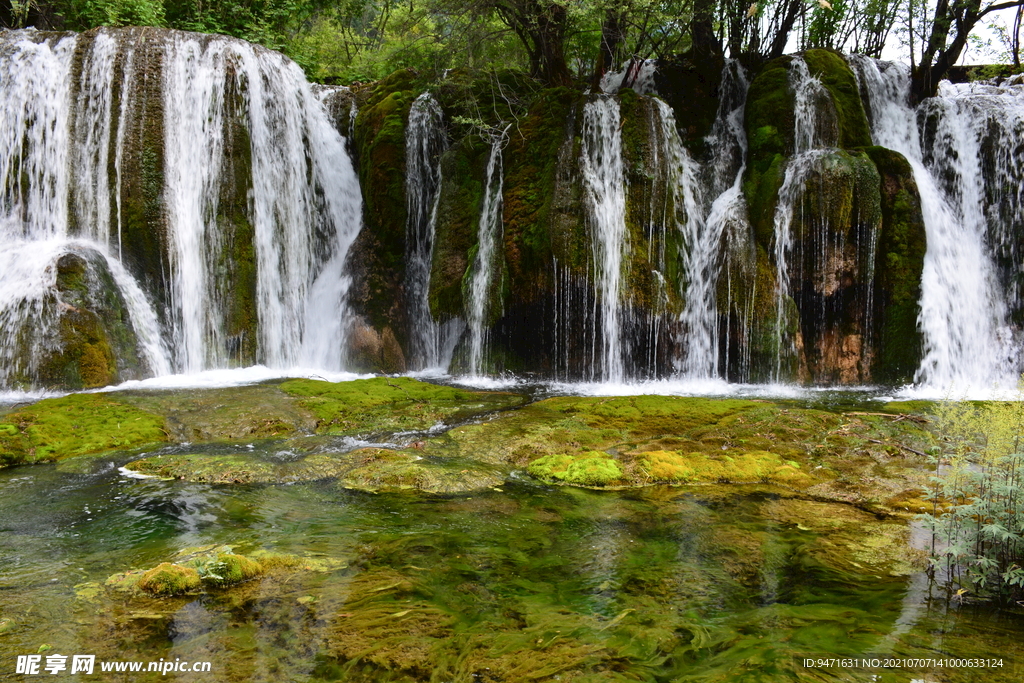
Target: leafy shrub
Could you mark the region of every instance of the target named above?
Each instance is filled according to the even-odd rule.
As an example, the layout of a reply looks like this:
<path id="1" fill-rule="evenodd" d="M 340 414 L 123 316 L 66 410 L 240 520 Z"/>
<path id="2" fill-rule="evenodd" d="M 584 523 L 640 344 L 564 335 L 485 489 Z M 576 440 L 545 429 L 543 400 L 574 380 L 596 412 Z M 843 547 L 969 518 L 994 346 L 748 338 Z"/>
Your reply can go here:
<path id="1" fill-rule="evenodd" d="M 937 414 L 942 446 L 935 459 L 937 470 L 932 489 L 926 497 L 933 502 L 933 512 L 922 516 L 928 528 L 933 531 L 931 566 L 959 596 L 968 591 L 981 596 L 1016 601 L 1024 597 L 1024 449 L 1024 401 L 977 404 L 966 402 L 942 404 Z"/>

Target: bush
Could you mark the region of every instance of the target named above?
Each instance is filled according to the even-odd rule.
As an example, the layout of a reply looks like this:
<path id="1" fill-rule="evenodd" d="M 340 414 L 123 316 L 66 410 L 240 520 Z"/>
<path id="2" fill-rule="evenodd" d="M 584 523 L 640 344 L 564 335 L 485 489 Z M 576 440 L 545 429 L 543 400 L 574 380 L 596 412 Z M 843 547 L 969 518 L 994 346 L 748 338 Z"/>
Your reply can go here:
<path id="1" fill-rule="evenodd" d="M 937 419 L 943 445 L 935 459 L 937 470 L 928 497 L 933 503 L 933 512 L 922 516 L 928 528 L 933 531 L 931 567 L 947 582 L 948 589 L 960 595 L 967 591 L 979 596 L 1011 601 L 1024 597 L 1024 489 L 1021 479 L 1024 475 L 1024 400 L 979 404 L 964 402 L 942 404 Z"/>

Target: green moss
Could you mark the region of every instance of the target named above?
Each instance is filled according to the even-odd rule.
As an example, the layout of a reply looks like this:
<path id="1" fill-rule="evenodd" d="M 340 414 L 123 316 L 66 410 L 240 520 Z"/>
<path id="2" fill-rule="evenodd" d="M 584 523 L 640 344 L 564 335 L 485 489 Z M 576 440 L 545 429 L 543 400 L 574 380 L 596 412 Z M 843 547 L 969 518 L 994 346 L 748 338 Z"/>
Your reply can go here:
<path id="1" fill-rule="evenodd" d="M 378 330 L 390 327 L 397 332 L 400 343 L 404 342 L 404 323 L 401 303 L 405 273 L 405 237 L 407 217 L 405 190 L 405 125 L 411 105 L 416 96 L 417 80 L 415 73 L 408 70 L 401 70 L 375 84 L 360 108 L 355 122 L 354 141 L 357 152 L 357 167 L 362 190 L 364 227 L 353 246 L 351 261 L 356 267 L 356 280 L 362 284 L 352 294 L 354 307 Z"/>
<path id="2" fill-rule="evenodd" d="M 370 448 L 352 452 L 352 457 L 358 459 L 359 464 L 339 478 L 338 484 L 344 488 L 374 492 L 397 491 L 411 491 L 436 494 L 456 494 L 491 489 L 504 483 L 507 471 L 486 466 L 468 459 L 426 459 L 414 453 Z"/>
<path id="3" fill-rule="evenodd" d="M 581 113 L 583 96 L 579 92 L 566 88 L 557 88 L 542 91 L 531 106 L 528 116 L 510 131 L 511 137 L 504 154 L 506 172 L 503 210 L 504 232 L 504 252 L 509 271 L 511 299 L 520 303 L 535 301 L 552 288 L 550 267 L 553 254 L 564 264 L 575 268 L 586 255 L 572 247 L 582 235 L 582 211 L 576 211 L 575 215 L 555 212 L 560 153 L 566 141 L 567 125 L 573 113 Z"/>
<path id="4" fill-rule="evenodd" d="M 461 415 L 513 406 L 522 402 L 522 397 L 512 394 L 468 391 L 430 384 L 407 378 L 380 377 L 336 384 L 314 380 L 290 380 L 280 385 L 282 391 L 299 399 L 299 404 L 313 413 L 317 419 L 317 431 L 335 434 L 366 434 L 391 431 L 426 429 L 442 421 L 454 419 Z"/>
<path id="5" fill-rule="evenodd" d="M 904 452 L 891 468 L 879 466 L 879 462 L 889 462 L 901 443 L 913 444 L 913 449 L 925 449 L 931 438 L 916 421 L 859 413 L 849 415 L 758 401 L 649 396 L 609 398 L 563 397 L 543 400 L 481 424 L 456 427 L 443 436 L 427 439 L 421 452 L 424 459 L 466 457 L 490 463 L 520 467 L 544 481 L 587 486 L 644 486 L 659 483 L 767 483 L 803 490 L 811 488 L 820 495 L 846 501 L 874 500 L 881 506 L 898 494 L 919 490 L 927 476 L 918 461 L 905 460 Z"/>
<path id="6" fill-rule="evenodd" d="M 217 223 L 220 233 L 221 250 L 218 260 L 218 287 L 224 318 L 227 346 L 225 350 L 233 362 L 239 365 L 251 365 L 257 361 L 258 333 L 257 277 L 255 245 L 255 229 L 249 218 L 249 206 L 252 189 L 252 175 L 251 140 L 245 124 L 245 103 L 232 86 L 225 95 L 229 107 L 226 113 L 225 165 L 223 169 Z"/>
<path id="7" fill-rule="evenodd" d="M 865 151 L 877 167 L 881 181 L 882 226 L 879 234 L 876 261 L 876 319 L 878 323 L 877 350 L 872 369 L 874 381 L 894 384 L 912 381 L 923 351 L 923 340 L 917 322 L 920 309 L 921 279 L 926 249 L 926 235 L 919 194 L 909 162 L 900 153 L 880 147 L 867 147 Z"/>
<path id="8" fill-rule="evenodd" d="M 806 51 L 803 56 L 811 75 L 817 77 L 829 93 L 835 106 L 839 125 L 839 145 L 844 148 L 850 148 L 871 145 L 870 129 L 863 106 L 856 77 L 840 53 L 823 49 L 812 49 Z"/>
<path id="9" fill-rule="evenodd" d="M 163 478 L 210 484 L 277 484 L 319 480 L 341 476 L 361 465 L 361 455 L 349 453 L 341 455 L 317 453 L 292 461 L 282 462 L 248 453 L 225 455 L 198 454 L 166 454 L 144 458 L 130 462 L 124 467 L 141 474 Z"/>
<path id="10" fill-rule="evenodd" d="M 219 553 L 216 558 L 216 577 L 210 576 L 209 581 L 212 585 L 224 586 L 234 584 L 253 579 L 263 575 L 264 569 L 261 563 L 244 556 L 232 553 Z"/>
<path id="11" fill-rule="evenodd" d="M 745 123 L 748 140 L 748 177 L 758 177 L 765 173 L 777 155 L 788 156 L 793 149 L 794 124 L 794 96 L 789 85 L 789 65 L 792 59 L 787 56 L 767 62 L 752 81 L 748 90 L 745 111 Z"/>
<path id="12" fill-rule="evenodd" d="M 588 451 L 575 456 L 563 455 L 544 456 L 532 462 L 527 470 L 532 475 L 545 480 L 581 486 L 606 486 L 622 478 L 623 471 L 616 461 L 606 454 L 598 451 Z"/>
<path id="13" fill-rule="evenodd" d="M 165 562 L 142 574 L 135 585 L 139 590 L 152 595 L 162 597 L 167 597 L 179 595 L 197 590 L 201 584 L 200 576 L 194 568 Z"/>
<path id="14" fill-rule="evenodd" d="M 155 309 L 162 312 L 168 302 L 165 277 L 170 265 L 166 262 L 167 226 L 163 195 L 165 159 L 162 53 L 156 50 L 138 50 L 132 59 L 136 77 L 130 80 L 132 93 L 119 91 L 125 79 L 114 78 L 117 99 L 129 97 L 134 109 L 126 119 L 127 125 L 124 135 L 124 150 L 121 158 L 120 243 L 121 260 L 145 291 L 154 298 Z M 116 198 L 112 197 L 111 206 L 118 207 Z"/>
<path id="15" fill-rule="evenodd" d="M 638 458 L 651 480 L 658 482 L 677 483 L 770 483 L 803 488 L 814 482 L 811 477 L 800 471 L 799 462 L 785 461 L 777 454 L 761 451 L 756 451 L 734 456 L 721 456 L 702 453 L 690 453 L 667 451 L 653 451 L 645 453 Z"/>
<path id="16" fill-rule="evenodd" d="M 80 394 L 59 398 L 42 400 L 35 404 L 0 417 L 0 466 L 55 460 L 79 455 L 99 453 L 168 440 L 162 417 L 124 404 L 104 394 Z"/>
<path id="17" fill-rule="evenodd" d="M 485 177 L 489 148 L 478 135 L 469 135 L 450 147 L 441 159 L 441 186 L 438 206 L 430 284 L 429 300 L 432 315 L 438 320 L 465 315 L 462 284 L 470 269 L 478 234 L 479 215 L 482 207 Z"/>

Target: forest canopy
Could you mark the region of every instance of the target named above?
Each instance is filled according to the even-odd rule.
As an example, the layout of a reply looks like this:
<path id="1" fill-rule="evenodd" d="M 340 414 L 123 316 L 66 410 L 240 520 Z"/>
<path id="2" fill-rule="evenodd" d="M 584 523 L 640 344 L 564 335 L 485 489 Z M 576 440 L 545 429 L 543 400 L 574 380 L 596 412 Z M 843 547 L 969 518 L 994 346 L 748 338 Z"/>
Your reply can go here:
<path id="1" fill-rule="evenodd" d="M 295 59 L 315 81 L 343 83 L 378 79 L 398 68 L 410 67 L 437 76 L 450 69 L 526 71 L 548 85 L 598 82 L 602 74 L 627 62 L 689 53 L 695 57 L 723 56 L 758 61 L 794 51 L 818 47 L 879 56 L 899 55 L 913 67 L 916 97 L 932 95 L 938 83 L 974 43 L 988 42 L 1008 62 L 1020 66 L 1020 31 L 1024 0 L 581 0 L 201 0 L 0 0 L 0 25 L 10 28 L 85 30 L 97 26 L 146 25 L 231 35 L 278 49 Z M 1007 18 L 984 31 L 987 21 L 1001 14 Z"/>

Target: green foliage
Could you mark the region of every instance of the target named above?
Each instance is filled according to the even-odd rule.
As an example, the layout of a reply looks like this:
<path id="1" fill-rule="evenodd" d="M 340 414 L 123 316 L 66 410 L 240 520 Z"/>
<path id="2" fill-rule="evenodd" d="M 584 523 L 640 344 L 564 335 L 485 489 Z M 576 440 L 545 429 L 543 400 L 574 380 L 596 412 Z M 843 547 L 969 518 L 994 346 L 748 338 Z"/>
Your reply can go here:
<path id="1" fill-rule="evenodd" d="M 1018 601 L 1024 594 L 1024 468 L 1024 401 L 990 403 L 948 402 L 941 405 L 937 412 L 939 430 L 942 435 L 942 449 L 935 459 L 938 469 L 928 496 L 934 506 L 933 512 L 922 516 L 926 524 L 933 531 L 932 566 L 947 576 L 949 589 L 961 597 L 965 590 L 981 596 Z"/>

